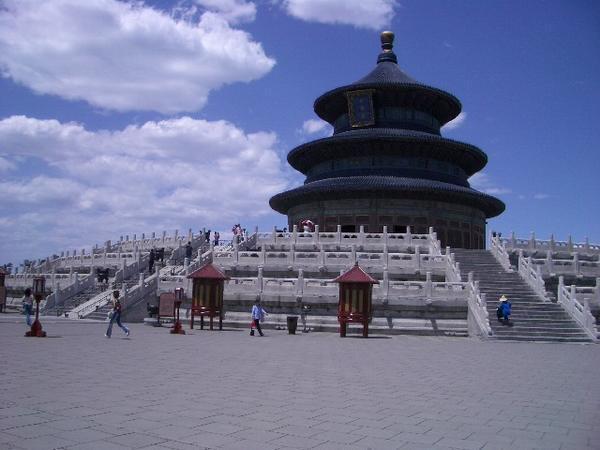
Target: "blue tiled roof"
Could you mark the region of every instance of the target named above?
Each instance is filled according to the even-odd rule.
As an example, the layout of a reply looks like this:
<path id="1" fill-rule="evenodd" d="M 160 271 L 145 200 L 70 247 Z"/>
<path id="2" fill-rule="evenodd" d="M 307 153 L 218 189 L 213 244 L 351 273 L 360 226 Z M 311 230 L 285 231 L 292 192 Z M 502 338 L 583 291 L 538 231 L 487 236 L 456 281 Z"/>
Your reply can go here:
<path id="1" fill-rule="evenodd" d="M 410 130 L 391 128 L 362 128 L 339 133 L 332 136 L 316 140 L 300 145 L 289 152 L 287 159 L 291 166 L 304 173 L 314 164 L 341 156 L 371 156 L 390 153 L 396 156 L 410 155 L 412 151 L 417 156 L 425 157 L 430 156 L 454 162 L 462 167 L 469 176 L 482 169 L 487 164 L 487 157 L 485 153 L 475 146 L 428 133 Z M 380 152 L 376 147 L 378 142 L 386 142 L 386 146 L 380 145 Z"/>
<path id="2" fill-rule="evenodd" d="M 504 211 L 505 207 L 504 203 L 498 199 L 470 188 L 428 179 L 409 178 L 385 176 L 357 176 L 326 179 L 306 184 L 297 188 L 275 195 L 270 200 L 270 206 L 275 210 L 286 215 L 290 207 L 315 201 L 360 198 L 365 197 L 430 200 L 446 201 L 466 205 L 483 211 L 488 218 L 497 216 Z"/>

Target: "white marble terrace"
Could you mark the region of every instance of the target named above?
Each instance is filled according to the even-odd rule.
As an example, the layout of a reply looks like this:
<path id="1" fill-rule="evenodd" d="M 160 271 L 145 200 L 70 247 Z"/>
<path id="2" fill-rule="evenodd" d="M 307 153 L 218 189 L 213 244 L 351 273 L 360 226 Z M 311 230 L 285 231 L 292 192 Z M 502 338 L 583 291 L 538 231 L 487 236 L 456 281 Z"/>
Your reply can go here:
<path id="1" fill-rule="evenodd" d="M 514 232 L 510 238 L 499 238 L 498 241 L 502 243 L 507 252 L 517 253 L 528 259 L 530 264 L 534 267 L 539 267 L 543 276 L 571 275 L 581 277 L 600 277 L 600 245 L 591 244 L 587 238 L 584 243 L 576 243 L 569 237 L 567 241 L 556 241 L 553 236 L 548 240 L 540 240 L 535 238 L 535 233 L 532 234 L 530 239 L 515 238 Z"/>

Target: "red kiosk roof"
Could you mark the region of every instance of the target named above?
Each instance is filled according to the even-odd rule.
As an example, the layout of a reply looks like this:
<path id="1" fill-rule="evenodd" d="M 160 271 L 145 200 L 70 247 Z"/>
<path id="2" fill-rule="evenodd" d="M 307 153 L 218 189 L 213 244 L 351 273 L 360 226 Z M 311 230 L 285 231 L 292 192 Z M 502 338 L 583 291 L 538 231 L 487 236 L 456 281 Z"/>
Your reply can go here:
<path id="1" fill-rule="evenodd" d="M 345 273 L 339 276 L 332 281 L 342 283 L 360 283 L 379 284 L 379 282 L 372 277 L 361 269 L 357 262 L 352 268 Z"/>
<path id="2" fill-rule="evenodd" d="M 200 279 L 210 279 L 225 280 L 230 279 L 218 269 L 211 263 L 208 263 L 187 276 L 187 278 Z"/>

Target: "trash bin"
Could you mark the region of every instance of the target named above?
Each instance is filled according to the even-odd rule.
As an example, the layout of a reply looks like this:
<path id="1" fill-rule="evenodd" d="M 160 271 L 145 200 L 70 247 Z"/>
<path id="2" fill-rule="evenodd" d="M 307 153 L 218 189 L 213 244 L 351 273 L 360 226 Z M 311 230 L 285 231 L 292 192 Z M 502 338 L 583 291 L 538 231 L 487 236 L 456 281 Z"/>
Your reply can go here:
<path id="1" fill-rule="evenodd" d="M 296 316 L 287 316 L 287 325 L 288 333 L 291 334 L 295 334 L 297 327 L 298 317 Z"/>

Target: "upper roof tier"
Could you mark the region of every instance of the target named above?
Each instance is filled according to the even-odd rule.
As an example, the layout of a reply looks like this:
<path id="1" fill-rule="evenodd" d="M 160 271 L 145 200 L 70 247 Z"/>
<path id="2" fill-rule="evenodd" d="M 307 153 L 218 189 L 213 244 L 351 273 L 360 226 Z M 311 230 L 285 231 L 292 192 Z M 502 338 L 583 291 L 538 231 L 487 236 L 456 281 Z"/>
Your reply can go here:
<path id="1" fill-rule="evenodd" d="M 461 110 L 461 103 L 456 97 L 442 90 L 422 84 L 403 72 L 397 64 L 397 57 L 392 50 L 394 36 L 393 32 L 382 32 L 381 39 L 383 52 L 378 56 L 377 65 L 369 74 L 352 84 L 340 87 L 327 92 L 314 101 L 314 112 L 324 120 L 332 124 L 348 110 L 347 92 L 372 89 L 376 92 L 384 93 L 386 98 L 394 98 L 398 103 L 394 106 L 409 108 L 429 112 L 443 125 L 458 116 Z"/>

